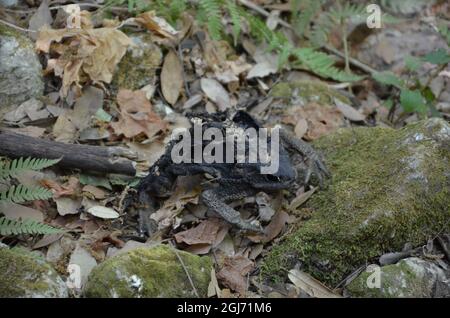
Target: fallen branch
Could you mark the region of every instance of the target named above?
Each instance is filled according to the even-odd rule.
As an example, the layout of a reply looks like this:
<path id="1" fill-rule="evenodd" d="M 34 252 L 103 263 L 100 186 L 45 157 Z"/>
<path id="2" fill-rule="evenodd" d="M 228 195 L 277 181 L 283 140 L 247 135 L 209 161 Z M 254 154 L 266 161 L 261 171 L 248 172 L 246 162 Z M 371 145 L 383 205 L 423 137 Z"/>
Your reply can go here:
<path id="1" fill-rule="evenodd" d="M 43 158 L 52 159 L 63 158 L 57 165 L 64 168 L 75 169 L 79 169 L 85 171 L 120 174 L 133 176 L 136 174 L 135 163 L 127 158 L 134 158 L 134 153 L 127 149 L 118 147 L 106 147 L 63 143 L 36 138 L 11 132 L 10 131 L 0 130 L 0 156 L 7 156 L 13 158 L 24 157 Z"/>

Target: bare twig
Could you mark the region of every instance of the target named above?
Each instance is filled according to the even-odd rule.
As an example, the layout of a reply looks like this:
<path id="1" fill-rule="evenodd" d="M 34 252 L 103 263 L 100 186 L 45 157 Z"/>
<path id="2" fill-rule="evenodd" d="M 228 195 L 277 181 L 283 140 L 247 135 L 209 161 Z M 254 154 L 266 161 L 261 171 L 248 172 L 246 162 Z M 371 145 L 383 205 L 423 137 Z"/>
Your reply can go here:
<path id="1" fill-rule="evenodd" d="M 35 30 L 27 29 L 20 27 L 8 22 L 1 19 L 0 18 L 0 23 L 1 23 L 17 30 L 25 32 L 30 32 L 34 33 L 38 31 Z"/>
<path id="2" fill-rule="evenodd" d="M 172 242 L 169 242 L 169 243 L 181 264 L 183 268 L 192 287 L 193 291 L 197 298 L 201 298 L 200 297 L 197 290 L 189 273 L 181 257 L 178 252 L 178 251 L 175 247 Z"/>

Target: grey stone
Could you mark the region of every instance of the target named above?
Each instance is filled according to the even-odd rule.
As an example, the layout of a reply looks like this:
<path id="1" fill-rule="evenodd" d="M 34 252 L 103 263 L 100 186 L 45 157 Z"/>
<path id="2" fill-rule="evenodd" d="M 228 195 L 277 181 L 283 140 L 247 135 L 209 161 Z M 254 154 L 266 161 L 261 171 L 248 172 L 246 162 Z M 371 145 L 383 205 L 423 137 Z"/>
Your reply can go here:
<path id="1" fill-rule="evenodd" d="M 400 260 L 397 264 L 383 266 L 377 270 L 373 268 L 369 271 L 365 271 L 358 276 L 346 287 L 345 292 L 346 296 L 357 297 L 397 298 L 405 298 L 410 297 L 421 298 L 450 297 L 450 267 L 443 268 L 433 262 L 414 257 Z M 378 280 L 379 284 L 373 284 Z M 379 274 L 378 278 L 374 276 Z"/>
<path id="2" fill-rule="evenodd" d="M 42 258 L 24 249 L 20 248 L 9 249 L 7 248 L 0 248 L 0 298 L 63 298 L 68 297 L 68 292 L 66 284 L 53 268 Z"/>
<path id="3" fill-rule="evenodd" d="M 38 98 L 42 96 L 44 87 L 42 76 L 42 68 L 34 49 L 34 45 L 28 37 L 18 31 L 4 25 L 0 25 L 0 100 L 2 101 L 0 105 L 0 114 L 12 110 L 12 107 L 21 103 L 33 97 Z"/>

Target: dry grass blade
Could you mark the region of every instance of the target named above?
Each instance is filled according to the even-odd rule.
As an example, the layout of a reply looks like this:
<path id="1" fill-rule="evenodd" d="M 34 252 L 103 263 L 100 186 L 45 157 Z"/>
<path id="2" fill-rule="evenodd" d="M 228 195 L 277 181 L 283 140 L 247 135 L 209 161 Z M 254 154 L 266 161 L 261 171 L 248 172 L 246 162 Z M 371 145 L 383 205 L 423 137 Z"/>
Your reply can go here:
<path id="1" fill-rule="evenodd" d="M 289 270 L 288 276 L 292 283 L 297 287 L 308 294 L 310 296 L 316 298 L 341 298 L 341 296 L 335 293 L 323 284 L 306 273 L 296 269 Z"/>

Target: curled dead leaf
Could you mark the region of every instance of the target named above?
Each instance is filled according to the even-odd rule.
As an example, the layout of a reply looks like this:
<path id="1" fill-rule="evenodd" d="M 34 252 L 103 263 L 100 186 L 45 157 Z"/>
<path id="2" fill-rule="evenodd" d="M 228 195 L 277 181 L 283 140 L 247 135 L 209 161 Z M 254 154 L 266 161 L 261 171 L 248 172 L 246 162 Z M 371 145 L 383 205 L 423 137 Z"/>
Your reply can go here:
<path id="1" fill-rule="evenodd" d="M 119 30 L 115 28 L 79 29 L 51 29 L 43 26 L 40 31 L 36 43 L 36 50 L 46 53 L 51 53 L 58 56 L 57 58 L 48 60 L 48 70 L 54 71 L 55 75 L 63 78 L 63 85 L 61 89 L 62 96 L 67 96 L 68 91 L 73 83 L 78 87 L 90 80 L 96 83 L 110 83 L 116 66 L 125 54 L 128 46 L 131 44 L 131 40 L 123 33 Z M 52 50 L 52 43 L 62 43 L 55 45 Z"/>
<path id="2" fill-rule="evenodd" d="M 225 89 L 219 82 L 213 79 L 206 78 L 202 78 L 200 84 L 201 82 L 201 88 L 208 98 L 215 103 L 218 107 L 220 111 L 224 111 L 231 106 L 231 101 L 227 91 Z"/>
<path id="3" fill-rule="evenodd" d="M 165 19 L 157 16 L 154 11 L 148 11 L 138 15 L 135 19 L 136 23 L 137 22 L 147 29 L 163 37 L 167 38 L 171 38 L 175 37 L 179 32 L 173 28 Z"/>
<path id="4" fill-rule="evenodd" d="M 242 295 L 244 295 L 247 289 L 247 281 L 246 276 L 254 267 L 254 263 L 246 257 L 242 255 L 231 257 L 226 257 L 222 268 L 217 274 L 217 279 L 220 280 L 223 285 L 233 290 L 238 292 Z"/>
<path id="5" fill-rule="evenodd" d="M 202 245 L 201 252 L 195 254 L 204 254 L 208 253 L 211 247 L 215 246 L 221 243 L 228 231 L 229 225 L 221 220 L 216 218 L 211 218 L 203 221 L 197 226 L 188 230 L 175 234 L 175 238 L 178 243 L 184 243 L 192 246 L 195 245 Z"/>
<path id="6" fill-rule="evenodd" d="M 166 123 L 153 111 L 152 106 L 145 96 L 145 92 L 139 90 L 137 91 L 133 91 L 125 89 L 121 89 L 117 96 L 117 101 L 120 107 L 120 116 L 119 121 L 111 123 L 111 126 L 117 135 L 123 135 L 128 138 L 134 137 L 142 133 L 151 138 L 157 134 L 157 133 L 166 129 Z"/>

